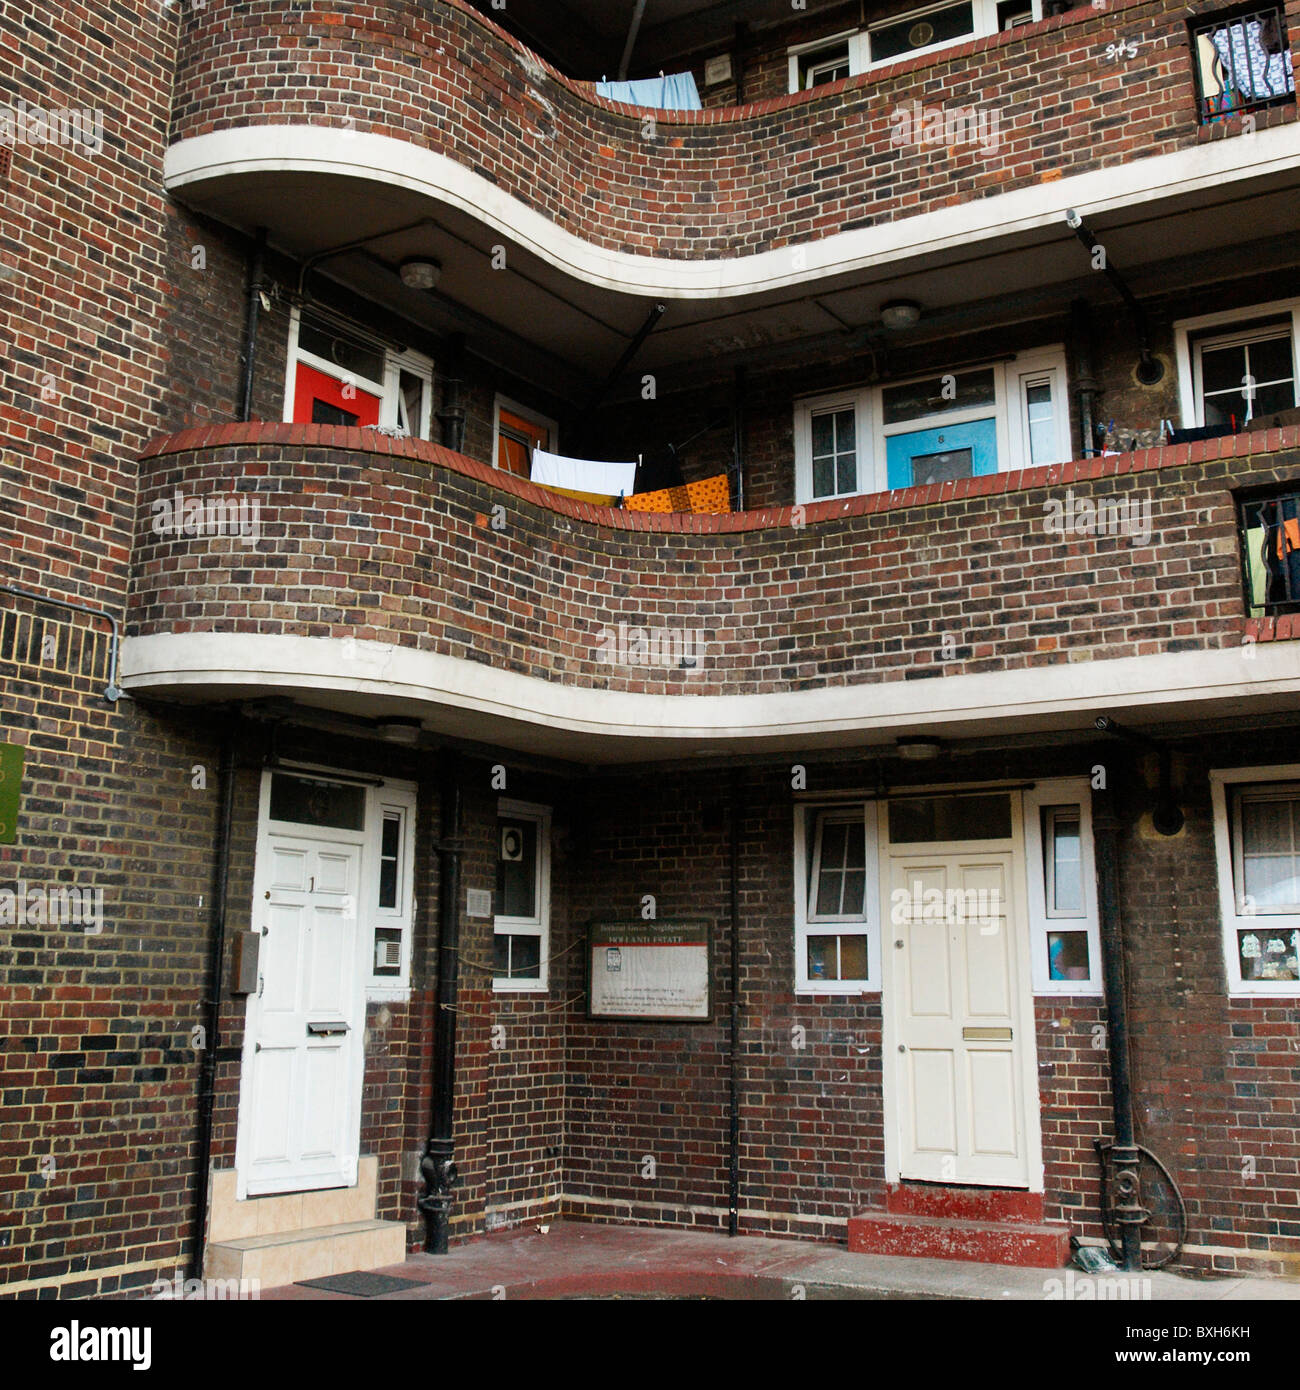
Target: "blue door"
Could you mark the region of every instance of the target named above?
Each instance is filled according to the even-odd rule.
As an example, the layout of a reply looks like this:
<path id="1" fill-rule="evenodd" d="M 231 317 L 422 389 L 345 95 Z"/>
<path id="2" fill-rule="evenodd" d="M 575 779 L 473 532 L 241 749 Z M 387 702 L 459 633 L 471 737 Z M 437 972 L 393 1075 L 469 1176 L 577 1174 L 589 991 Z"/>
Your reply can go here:
<path id="1" fill-rule="evenodd" d="M 889 489 L 903 488 L 960 477 L 994 474 L 998 469 L 996 417 L 891 436 L 886 440 L 887 479 Z"/>

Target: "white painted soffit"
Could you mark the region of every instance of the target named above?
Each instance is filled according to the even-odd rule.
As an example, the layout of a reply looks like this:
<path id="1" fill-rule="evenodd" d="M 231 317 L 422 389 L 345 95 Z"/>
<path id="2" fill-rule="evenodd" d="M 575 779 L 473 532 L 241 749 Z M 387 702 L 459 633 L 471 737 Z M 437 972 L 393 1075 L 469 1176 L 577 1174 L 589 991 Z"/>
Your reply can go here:
<path id="1" fill-rule="evenodd" d="M 467 213 L 576 280 L 626 294 L 673 299 L 709 299 L 765 293 L 1009 235 L 1064 224 L 1064 211 L 1073 207 L 1087 217 L 1295 170 L 1300 164 L 1300 124 L 1293 123 L 1229 140 L 1216 140 L 1168 154 L 1139 159 L 901 219 L 745 257 L 684 261 L 642 256 L 599 247 L 562 228 L 451 158 L 390 136 L 305 125 L 255 125 L 183 139 L 166 152 L 165 183 L 170 193 L 199 195 L 202 184 L 267 172 L 316 173 L 405 188 Z"/>
<path id="2" fill-rule="evenodd" d="M 1061 726 L 1061 716 L 1091 717 L 1111 709 L 1167 707 L 1219 716 L 1265 700 L 1300 708 L 1300 645 L 1263 643 L 1235 649 L 1080 662 L 1006 672 L 833 687 L 795 692 L 730 696 L 636 694 L 574 687 L 457 658 L 372 642 L 291 636 L 194 633 L 127 638 L 122 645 L 122 684 L 127 691 L 203 701 L 206 690 L 221 692 L 221 698 L 256 698 L 271 691 L 321 705 L 343 694 L 377 713 L 423 706 L 434 728 L 441 710 L 472 714 L 489 740 L 496 722 L 599 742 L 678 745 L 698 741 L 737 748 L 802 738 L 814 742 L 836 736 L 961 724 Z"/>

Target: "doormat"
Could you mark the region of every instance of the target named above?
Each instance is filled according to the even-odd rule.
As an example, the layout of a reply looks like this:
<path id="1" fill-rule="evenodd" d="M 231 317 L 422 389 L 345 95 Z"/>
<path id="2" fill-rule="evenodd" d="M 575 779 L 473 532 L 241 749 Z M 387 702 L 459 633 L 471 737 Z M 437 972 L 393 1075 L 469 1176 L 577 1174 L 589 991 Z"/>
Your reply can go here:
<path id="1" fill-rule="evenodd" d="M 350 1272 L 299 1282 L 300 1286 L 366 1298 L 373 1298 L 421 1286 L 421 1281 L 370 1272 Z"/>

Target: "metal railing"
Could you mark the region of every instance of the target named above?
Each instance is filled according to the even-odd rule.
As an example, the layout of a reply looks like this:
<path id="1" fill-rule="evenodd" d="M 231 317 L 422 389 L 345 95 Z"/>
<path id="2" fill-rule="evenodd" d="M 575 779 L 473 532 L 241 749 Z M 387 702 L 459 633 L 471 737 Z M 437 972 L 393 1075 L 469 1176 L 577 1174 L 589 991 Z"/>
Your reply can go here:
<path id="1" fill-rule="evenodd" d="M 1287 30 L 1287 17 L 1280 5 L 1243 12 L 1230 13 L 1213 20 L 1189 25 L 1196 77 L 1200 123 L 1206 124 L 1229 117 L 1295 101 L 1295 80 Z"/>
<path id="2" fill-rule="evenodd" d="M 1264 497 L 1244 500 L 1239 503 L 1241 542 L 1247 611 L 1253 618 L 1300 611 L 1300 488 Z"/>

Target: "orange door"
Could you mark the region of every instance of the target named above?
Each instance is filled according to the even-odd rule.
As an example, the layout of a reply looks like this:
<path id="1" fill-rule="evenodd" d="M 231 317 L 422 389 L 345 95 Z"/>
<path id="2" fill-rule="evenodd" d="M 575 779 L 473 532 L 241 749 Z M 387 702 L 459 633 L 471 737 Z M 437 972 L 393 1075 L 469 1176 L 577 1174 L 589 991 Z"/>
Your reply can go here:
<path id="1" fill-rule="evenodd" d="M 550 438 L 548 429 L 501 408 L 499 413 L 497 467 L 525 479 L 531 477 L 531 455 L 534 448 L 550 450 Z"/>

